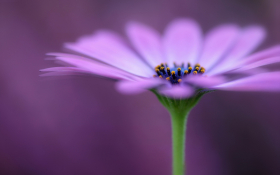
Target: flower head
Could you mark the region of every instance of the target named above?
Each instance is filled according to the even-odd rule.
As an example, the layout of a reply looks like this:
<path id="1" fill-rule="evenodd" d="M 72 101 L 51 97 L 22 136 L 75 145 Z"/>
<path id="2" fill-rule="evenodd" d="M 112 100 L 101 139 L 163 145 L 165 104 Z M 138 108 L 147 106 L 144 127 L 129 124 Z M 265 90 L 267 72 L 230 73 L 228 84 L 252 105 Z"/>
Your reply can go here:
<path id="1" fill-rule="evenodd" d="M 232 24 L 221 25 L 213 29 L 204 36 L 198 24 L 194 21 L 190 19 L 177 19 L 168 25 L 163 35 L 149 27 L 135 22 L 129 23 L 126 27 L 126 31 L 129 41 L 129 43 L 118 35 L 112 32 L 103 30 L 95 32 L 93 35 L 82 37 L 77 42 L 65 44 L 65 47 L 75 52 L 80 55 L 60 53 L 51 53 L 47 54 L 55 57 L 55 59 L 71 65 L 67 67 L 57 67 L 44 69 L 41 71 L 49 72 L 43 75 L 63 75 L 75 72 L 93 74 L 118 80 L 117 89 L 125 93 L 138 93 L 148 89 L 153 89 L 158 93 L 171 98 L 188 98 L 198 89 L 214 89 L 240 91 L 280 91 L 280 72 L 276 71 L 273 72 L 259 67 L 275 63 L 280 62 L 280 46 L 276 46 L 250 55 L 260 44 L 265 37 L 265 32 L 263 28 L 258 26 L 250 26 L 245 28 L 241 28 Z"/>

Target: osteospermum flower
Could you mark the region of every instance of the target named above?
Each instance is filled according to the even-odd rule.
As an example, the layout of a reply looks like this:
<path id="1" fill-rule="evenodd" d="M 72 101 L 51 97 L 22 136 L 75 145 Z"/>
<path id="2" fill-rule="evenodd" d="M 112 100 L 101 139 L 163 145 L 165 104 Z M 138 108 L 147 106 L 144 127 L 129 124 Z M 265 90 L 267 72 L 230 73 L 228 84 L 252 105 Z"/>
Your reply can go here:
<path id="1" fill-rule="evenodd" d="M 276 46 L 250 55 L 261 43 L 265 37 L 265 32 L 263 28 L 259 26 L 252 26 L 241 28 L 233 24 L 228 24 L 219 26 L 213 29 L 204 36 L 199 26 L 195 21 L 188 19 L 179 19 L 170 23 L 167 27 L 163 35 L 150 27 L 134 22 L 130 23 L 125 27 L 129 42 L 115 33 L 103 30 L 96 32 L 92 35 L 80 38 L 77 42 L 64 44 L 66 48 L 78 54 L 53 53 L 49 53 L 50 56 L 54 56 L 56 60 L 71 65 L 64 67 L 57 67 L 44 69 L 41 71 L 49 72 L 43 75 L 67 75 L 70 73 L 79 73 L 92 74 L 118 80 L 117 89 L 124 93 L 139 93 L 145 90 L 151 90 L 156 94 L 159 100 L 168 110 L 172 119 L 173 159 L 173 175 L 183 175 L 185 170 L 184 161 L 185 134 L 187 117 L 190 111 L 197 103 L 203 94 L 213 90 L 252 91 L 280 91 L 280 72 L 269 69 L 264 69 L 263 66 L 275 63 L 280 62 L 280 46 Z"/>
<path id="2" fill-rule="evenodd" d="M 185 98 L 193 95 L 196 89 L 200 88 L 225 90 L 264 91 L 272 91 L 280 89 L 280 72 L 272 72 L 257 68 L 262 66 L 280 61 L 280 45 L 251 55 L 248 55 L 258 47 L 265 37 L 265 33 L 264 29 L 258 26 L 250 26 L 245 28 L 241 28 L 233 24 L 228 24 L 219 26 L 213 29 L 204 36 L 199 26 L 195 21 L 188 19 L 179 19 L 170 23 L 167 27 L 163 35 L 151 28 L 142 24 L 133 22 L 126 25 L 126 31 L 130 44 L 125 40 L 113 32 L 103 30 L 95 32 L 94 34 L 80 38 L 77 42 L 65 44 L 65 47 L 83 56 L 61 53 L 49 53 L 48 55 L 55 56 L 57 60 L 70 64 L 72 66 L 66 67 L 59 67 L 44 69 L 42 71 L 57 72 L 52 74 L 60 75 L 69 72 L 79 72 L 112 78 L 120 81 L 117 85 L 117 89 L 125 93 L 138 93 L 148 89 L 156 89 L 158 93 L 167 96 L 174 98 Z M 246 74 L 237 78 L 228 78 L 228 73 L 233 74 Z"/>

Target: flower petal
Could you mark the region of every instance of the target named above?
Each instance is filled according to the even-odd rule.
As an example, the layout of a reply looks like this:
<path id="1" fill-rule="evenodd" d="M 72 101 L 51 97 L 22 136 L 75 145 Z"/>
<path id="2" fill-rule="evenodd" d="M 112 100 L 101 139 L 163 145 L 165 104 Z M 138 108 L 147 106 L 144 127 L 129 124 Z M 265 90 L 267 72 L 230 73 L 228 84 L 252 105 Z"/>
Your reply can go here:
<path id="1" fill-rule="evenodd" d="M 219 85 L 214 88 L 224 90 L 243 91 L 280 91 L 280 72 L 267 72 L 269 73 L 264 73 L 248 77 L 240 79 L 234 81 Z"/>
<path id="2" fill-rule="evenodd" d="M 80 68 L 72 67 L 52 67 L 50 68 L 42 69 L 39 71 L 44 72 L 48 72 L 40 75 L 41 76 L 56 76 L 69 75 L 73 75 L 74 73 L 74 75 L 78 73 L 82 73 L 91 74 L 90 72 Z"/>
<path id="3" fill-rule="evenodd" d="M 238 72 L 247 70 L 255 68 L 266 65 L 275 63 L 280 62 L 280 56 L 278 57 L 274 57 L 260 60 L 247 65 L 242 67 L 241 68 L 234 71 L 234 72 Z"/>
<path id="4" fill-rule="evenodd" d="M 191 87 L 186 85 L 175 85 L 171 86 L 167 86 L 163 88 L 159 89 L 158 88 L 158 92 L 162 95 L 169 96 L 167 97 L 179 99 L 182 98 L 187 98 L 193 95 L 194 91 L 195 90 Z"/>
<path id="5" fill-rule="evenodd" d="M 241 58 L 245 57 L 246 55 L 250 53 L 262 42 L 265 37 L 266 33 L 264 29 L 262 27 L 256 26 L 252 26 L 244 29 L 244 31 L 242 32 L 234 46 L 224 59 L 222 59 L 220 63 L 214 66 L 208 73 L 210 75 L 212 75 L 224 72 L 232 69 L 236 67 Z"/>
<path id="6" fill-rule="evenodd" d="M 204 46 L 202 52 L 202 54 L 198 62 L 204 67 L 207 69 L 211 68 L 219 59 L 221 59 L 224 54 L 229 51 L 229 50 L 235 42 L 240 32 L 239 26 L 227 24 L 229 25 L 223 25 L 216 28 L 215 28 L 207 34 L 205 39 Z"/>
<path id="7" fill-rule="evenodd" d="M 191 64 L 195 64 L 197 60 L 200 49 L 201 43 L 201 30 L 198 24 L 194 21 L 190 19 L 180 19 L 172 22 L 167 28 L 165 32 L 164 39 L 163 41 L 165 54 L 167 61 L 168 65 L 173 65 L 173 62 L 176 62 L 177 64 L 186 63 L 190 62 Z"/>
<path id="8" fill-rule="evenodd" d="M 153 29 L 140 23 L 132 22 L 128 24 L 126 29 L 127 33 L 127 34 L 133 45 L 137 50 L 142 57 L 153 67 L 155 67 L 161 63 L 165 62 L 162 52 L 161 38 L 159 33 Z"/>
<path id="9" fill-rule="evenodd" d="M 183 79 L 183 82 L 190 83 L 195 85 L 199 87 L 208 88 L 213 88 L 211 87 L 216 86 L 226 82 L 227 81 L 225 77 L 223 76 L 190 76 L 189 78 Z"/>
<path id="10" fill-rule="evenodd" d="M 280 56 L 280 45 L 278 45 L 273 47 L 272 47 L 256 53 L 243 59 L 241 63 L 241 65 L 247 64 L 249 63 L 253 63 L 253 62 L 265 59 L 272 57 L 275 57 Z"/>
<path id="11" fill-rule="evenodd" d="M 75 43 L 69 43 L 65 45 L 65 47 L 72 50 L 77 52 L 99 60 L 116 67 L 124 70 L 131 73 L 138 75 L 138 76 L 149 77 L 153 75 L 153 70 L 147 65 L 134 53 L 125 45 L 123 40 L 117 35 L 111 32 L 105 31 L 100 31 L 95 34 L 91 36 L 82 37 Z"/>
<path id="12" fill-rule="evenodd" d="M 166 84 L 167 81 L 163 80 L 159 78 L 149 78 L 145 79 L 140 79 L 136 81 L 122 81 L 118 82 L 116 86 L 117 90 L 125 94 L 135 94 L 143 92 L 149 89 L 155 88 Z"/>
<path id="13" fill-rule="evenodd" d="M 77 67 L 78 68 L 85 71 L 85 72 L 111 78 L 118 79 L 132 79 L 137 78 L 137 76 L 111 66 L 106 65 L 102 63 L 100 63 L 91 59 L 75 55 L 59 53 L 50 53 L 46 55 L 56 56 L 56 60 L 59 60 Z M 59 68 L 51 68 L 49 69 L 45 69 L 41 71 L 63 71 Z"/>

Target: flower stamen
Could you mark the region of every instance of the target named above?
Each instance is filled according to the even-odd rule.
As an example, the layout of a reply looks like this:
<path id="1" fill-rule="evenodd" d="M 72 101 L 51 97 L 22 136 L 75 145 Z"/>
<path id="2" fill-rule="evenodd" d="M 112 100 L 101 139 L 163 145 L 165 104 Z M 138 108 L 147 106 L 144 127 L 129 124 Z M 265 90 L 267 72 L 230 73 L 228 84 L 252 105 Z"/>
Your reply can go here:
<path id="1" fill-rule="evenodd" d="M 166 74 L 165 68 L 163 67 L 161 67 L 160 70 L 163 74 Z"/>
<path id="2" fill-rule="evenodd" d="M 188 67 L 188 73 L 190 74 L 192 70 L 192 67 Z"/>
<path id="3" fill-rule="evenodd" d="M 189 75 L 189 71 L 187 70 L 184 71 L 184 75 L 185 77 L 188 73 Z"/>
<path id="4" fill-rule="evenodd" d="M 172 71 L 171 74 L 172 74 L 172 78 L 175 79 L 176 79 L 175 72 L 176 71 Z"/>
<path id="5" fill-rule="evenodd" d="M 182 77 L 188 76 L 192 73 L 194 75 L 200 74 L 204 74 L 205 72 L 205 68 L 200 66 L 200 64 L 195 64 L 194 68 L 193 66 L 192 68 L 190 63 L 188 63 L 188 67 L 184 68 L 184 63 L 182 63 L 182 67 L 176 67 L 177 66 L 176 63 L 174 63 L 175 67 L 172 68 L 168 67 L 167 64 L 168 63 L 161 63 L 161 64 L 155 67 L 155 70 L 157 75 L 154 75 L 154 77 L 164 78 L 172 84 L 177 84 L 181 82 L 182 82 Z"/>
<path id="6" fill-rule="evenodd" d="M 181 76 L 181 68 L 178 68 L 177 70 L 178 72 L 178 76 Z"/>
<path id="7" fill-rule="evenodd" d="M 171 76 L 170 68 L 168 67 L 166 68 L 168 76 Z"/>
<path id="8" fill-rule="evenodd" d="M 159 70 L 160 69 L 155 69 L 156 72 L 159 77 L 161 74 Z"/>

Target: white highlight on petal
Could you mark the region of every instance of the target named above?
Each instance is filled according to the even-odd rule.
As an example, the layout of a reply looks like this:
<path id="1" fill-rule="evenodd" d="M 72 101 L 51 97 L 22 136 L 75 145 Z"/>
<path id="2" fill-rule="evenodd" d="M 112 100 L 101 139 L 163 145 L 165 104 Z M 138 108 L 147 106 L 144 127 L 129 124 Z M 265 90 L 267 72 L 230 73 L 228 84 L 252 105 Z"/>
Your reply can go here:
<path id="1" fill-rule="evenodd" d="M 240 91 L 280 91 L 280 72 L 269 72 L 265 73 L 259 74 L 244 78 L 229 82 L 215 87 L 217 89 L 225 90 Z"/>
<path id="2" fill-rule="evenodd" d="M 125 45 L 123 40 L 117 35 L 111 32 L 107 31 L 99 31 L 93 35 L 80 38 L 77 43 L 71 43 L 65 44 L 65 47 L 72 50 L 77 52 L 99 60 L 106 63 L 136 75 L 145 77 L 149 77 L 153 75 L 153 70 L 146 64 L 134 53 Z"/>
<path id="3" fill-rule="evenodd" d="M 116 84 L 116 89 L 122 93 L 127 94 L 137 94 L 145 91 L 149 89 L 156 88 L 160 86 L 168 84 L 166 83 L 168 82 L 164 80 L 159 78 L 149 78 L 145 79 L 140 79 L 136 81 L 121 81 Z"/>
<path id="4" fill-rule="evenodd" d="M 191 87 L 186 85 L 175 85 L 170 87 L 166 86 L 165 88 L 158 89 L 158 92 L 162 95 L 169 96 L 167 97 L 179 99 L 183 98 L 187 98 L 193 95 L 194 91 L 195 90 Z"/>
<path id="5" fill-rule="evenodd" d="M 139 23 L 133 22 L 129 22 L 126 28 L 126 30 L 127 34 L 133 45 L 139 53 L 151 66 L 151 67 L 155 67 L 161 63 L 165 62 L 165 60 L 163 57 L 162 48 L 161 37 L 159 33 L 153 29 L 149 27 Z"/>
<path id="6" fill-rule="evenodd" d="M 168 65 L 173 65 L 173 62 L 176 62 L 177 64 L 186 63 L 190 62 L 192 65 L 197 63 L 198 55 L 200 50 L 202 37 L 201 30 L 198 24 L 194 21 L 190 19 L 179 19 L 172 22 L 169 25 L 166 30 L 164 36 L 163 42 L 165 54 L 167 61 Z"/>

